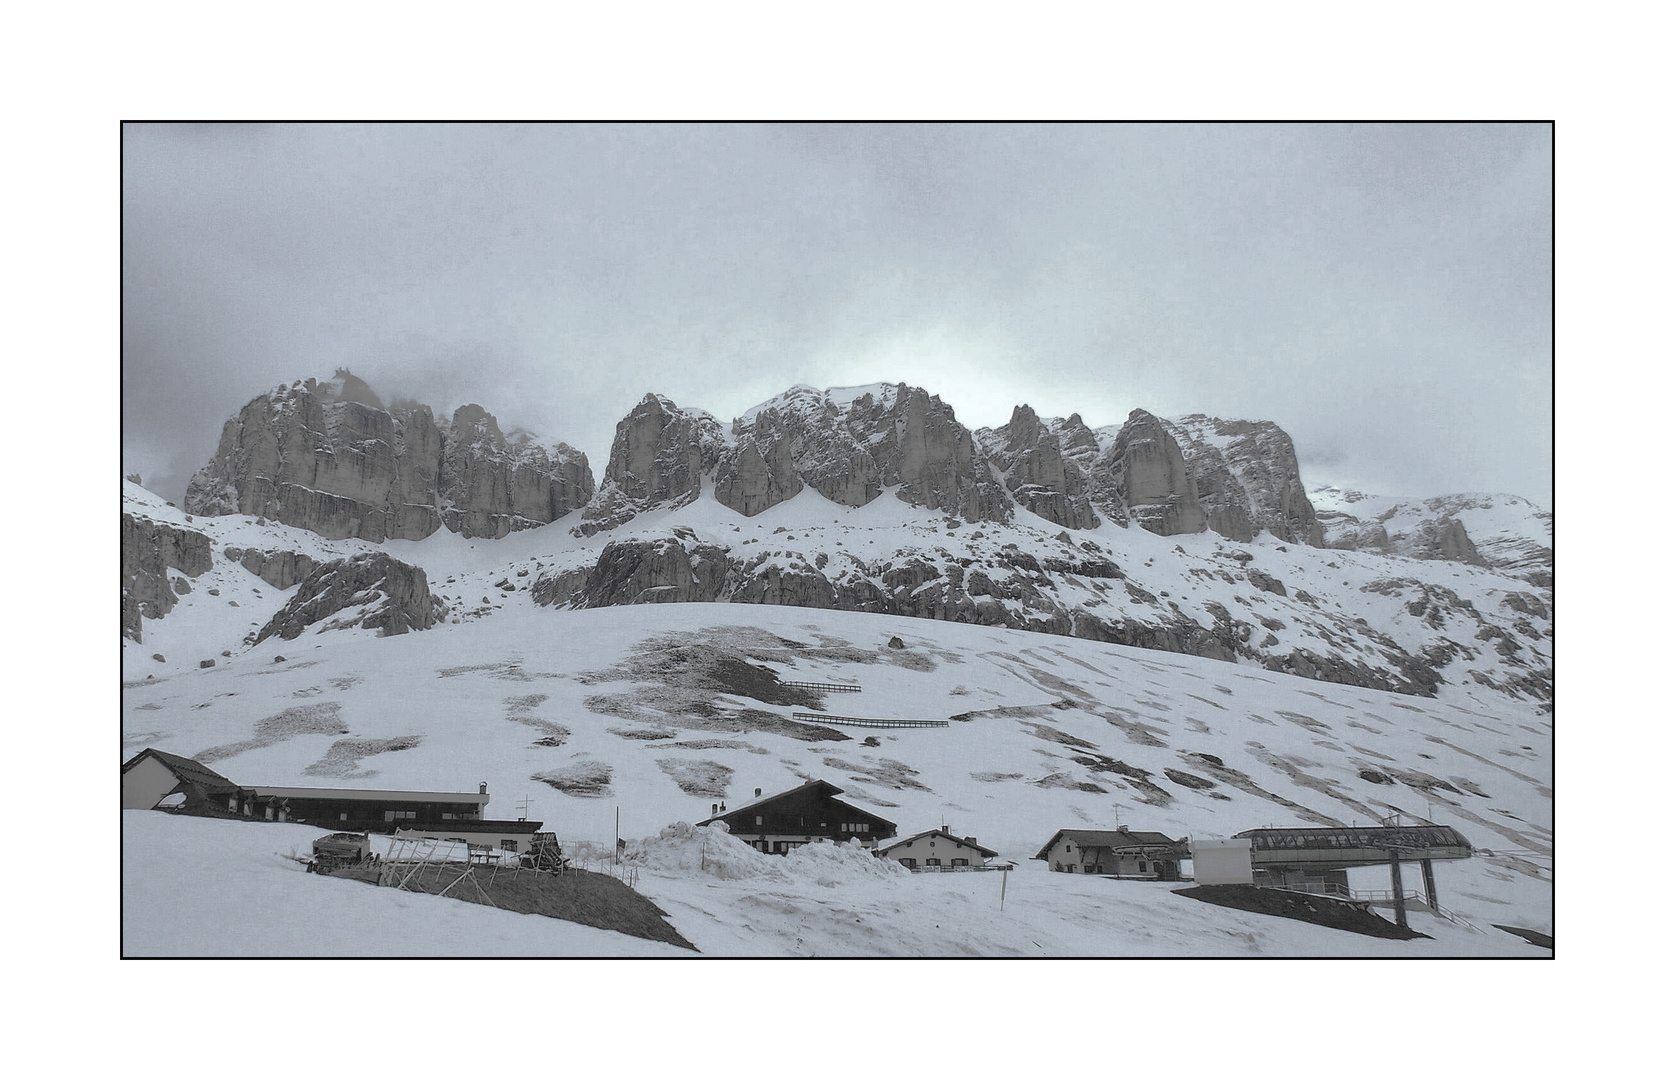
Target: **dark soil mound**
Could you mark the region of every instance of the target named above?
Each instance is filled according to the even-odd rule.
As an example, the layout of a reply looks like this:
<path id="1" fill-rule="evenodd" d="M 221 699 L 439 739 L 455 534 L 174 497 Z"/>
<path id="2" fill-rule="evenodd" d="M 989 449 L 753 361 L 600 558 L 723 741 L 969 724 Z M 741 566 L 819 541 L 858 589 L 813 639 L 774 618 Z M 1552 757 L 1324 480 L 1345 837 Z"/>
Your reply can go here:
<path id="1" fill-rule="evenodd" d="M 496 907 L 513 912 L 545 916 L 614 931 L 697 951 L 695 947 L 665 921 L 666 913 L 651 901 L 610 875 L 572 869 L 561 875 L 535 871 L 502 869 L 495 873 L 484 867 L 472 867 L 473 878 Z M 467 868 L 462 864 L 445 864 L 438 873 L 428 868 L 405 882 L 408 890 L 447 896 L 482 904 L 483 896 L 467 881 L 458 881 Z M 334 874 L 374 883 L 374 873 L 349 869 Z"/>
<path id="2" fill-rule="evenodd" d="M 1398 926 L 1374 914 L 1363 905 L 1324 897 L 1245 885 L 1202 885 L 1174 891 L 1205 902 L 1236 909 L 1294 919 L 1336 929 L 1377 937 L 1403 940 L 1429 937 L 1424 934 Z"/>
<path id="3" fill-rule="evenodd" d="M 1554 940 L 1552 936 L 1528 929 L 1499 924 L 1491 924 L 1497 929 L 1523 938 L 1536 946 L 1550 950 L 1554 949 Z"/>

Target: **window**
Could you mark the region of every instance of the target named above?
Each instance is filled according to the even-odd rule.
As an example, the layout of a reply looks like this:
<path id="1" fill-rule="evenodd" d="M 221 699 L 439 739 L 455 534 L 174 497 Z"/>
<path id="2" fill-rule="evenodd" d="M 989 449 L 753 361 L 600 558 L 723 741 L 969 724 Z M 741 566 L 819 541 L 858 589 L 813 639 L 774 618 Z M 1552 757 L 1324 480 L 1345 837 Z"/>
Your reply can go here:
<path id="1" fill-rule="evenodd" d="M 1066 853 L 1072 852 L 1072 845 L 1067 843 L 1065 849 Z"/>
<path id="2" fill-rule="evenodd" d="M 755 824 L 759 826 L 763 824 L 763 818 L 760 814 L 755 817 Z"/>
<path id="3" fill-rule="evenodd" d="M 416 812 L 409 810 L 405 811 L 391 810 L 386 810 L 384 816 L 384 820 L 388 822 L 400 820 L 416 820 Z"/>
<path id="4" fill-rule="evenodd" d="M 502 839 L 500 842 L 500 849 L 515 852 L 519 849 L 516 839 Z"/>
<path id="5" fill-rule="evenodd" d="M 916 859 L 909 857 L 904 857 L 899 860 L 902 865 L 910 870 L 916 868 Z"/>
<path id="6" fill-rule="evenodd" d="M 925 861 L 927 866 L 935 866 L 939 867 L 942 865 L 940 858 L 929 858 Z"/>
<path id="7" fill-rule="evenodd" d="M 228 797 L 228 807 L 229 812 L 235 812 L 238 808 L 238 797 L 236 795 Z"/>
<path id="8" fill-rule="evenodd" d="M 952 865 L 958 867 L 969 866 L 970 864 L 968 859 L 962 858 L 956 858 L 952 860 Z"/>
<path id="9" fill-rule="evenodd" d="M 1147 872 L 1147 861 L 1141 858 L 1138 863 L 1139 872 L 1143 873 Z"/>

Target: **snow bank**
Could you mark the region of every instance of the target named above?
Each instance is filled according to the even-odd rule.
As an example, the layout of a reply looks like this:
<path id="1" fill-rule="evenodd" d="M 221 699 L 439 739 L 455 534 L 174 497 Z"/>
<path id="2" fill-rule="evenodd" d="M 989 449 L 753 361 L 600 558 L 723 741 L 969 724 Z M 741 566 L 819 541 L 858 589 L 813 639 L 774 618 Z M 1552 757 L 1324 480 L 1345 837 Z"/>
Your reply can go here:
<path id="1" fill-rule="evenodd" d="M 880 859 L 854 839 L 840 845 L 825 839 L 800 847 L 783 856 L 766 854 L 729 834 L 724 827 L 698 827 L 682 821 L 663 828 L 658 835 L 630 846 L 624 862 L 648 872 L 675 877 L 710 876 L 725 880 L 758 880 L 790 885 L 816 885 L 828 888 L 911 876 L 910 872 L 893 860 Z"/>

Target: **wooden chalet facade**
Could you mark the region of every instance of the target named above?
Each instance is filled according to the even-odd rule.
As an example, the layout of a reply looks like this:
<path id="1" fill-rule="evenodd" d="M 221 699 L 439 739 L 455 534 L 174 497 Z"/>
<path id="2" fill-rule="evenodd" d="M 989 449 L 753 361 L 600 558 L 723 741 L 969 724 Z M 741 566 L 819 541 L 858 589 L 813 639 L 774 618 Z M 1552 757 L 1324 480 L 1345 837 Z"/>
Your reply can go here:
<path id="1" fill-rule="evenodd" d="M 896 834 L 896 823 L 837 799 L 842 790 L 825 781 L 814 780 L 790 790 L 762 798 L 730 811 L 722 811 L 699 823 L 703 827 L 719 822 L 726 824 L 731 834 L 765 853 L 783 854 L 816 840 L 827 839 L 840 843 L 855 840 L 870 848 Z"/>
<path id="2" fill-rule="evenodd" d="M 961 869 L 984 866 L 988 859 L 996 857 L 999 853 L 977 843 L 974 837 L 953 836 L 946 825 L 939 829 L 925 831 L 914 836 L 882 843 L 875 850 L 875 854 L 885 858 L 894 859 L 910 870 L 932 870 Z"/>
<path id="3" fill-rule="evenodd" d="M 1139 879 L 1171 881 L 1180 880 L 1182 861 L 1189 856 L 1185 843 L 1156 832 L 1135 832 L 1124 827 L 1116 830 L 1061 829 L 1033 858 L 1048 862 L 1051 871 L 1093 874 Z"/>

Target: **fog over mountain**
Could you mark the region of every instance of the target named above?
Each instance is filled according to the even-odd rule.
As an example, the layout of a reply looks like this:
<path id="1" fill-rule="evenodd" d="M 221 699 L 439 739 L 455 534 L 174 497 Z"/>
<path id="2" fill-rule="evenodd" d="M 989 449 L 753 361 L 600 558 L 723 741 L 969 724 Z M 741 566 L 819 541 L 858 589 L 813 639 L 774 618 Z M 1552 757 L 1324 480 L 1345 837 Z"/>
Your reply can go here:
<path id="1" fill-rule="evenodd" d="M 386 397 L 428 404 L 440 419 L 473 402 L 495 411 L 501 427 L 552 434 L 604 466 L 617 422 L 650 392 L 728 419 L 796 384 L 824 387 L 903 382 L 938 394 L 965 427 L 1001 429 L 1022 403 L 1044 418 L 1079 414 L 1090 428 L 1122 424 L 1136 407 L 1158 416 L 1264 417 L 1293 438 L 1305 483 L 1419 499 L 1472 491 L 1516 494 L 1551 508 L 1552 137 L 1548 125 L 762 126 L 135 125 L 123 127 L 123 470 L 174 502 L 216 447 L 219 425 L 264 388 L 349 367 Z"/>

